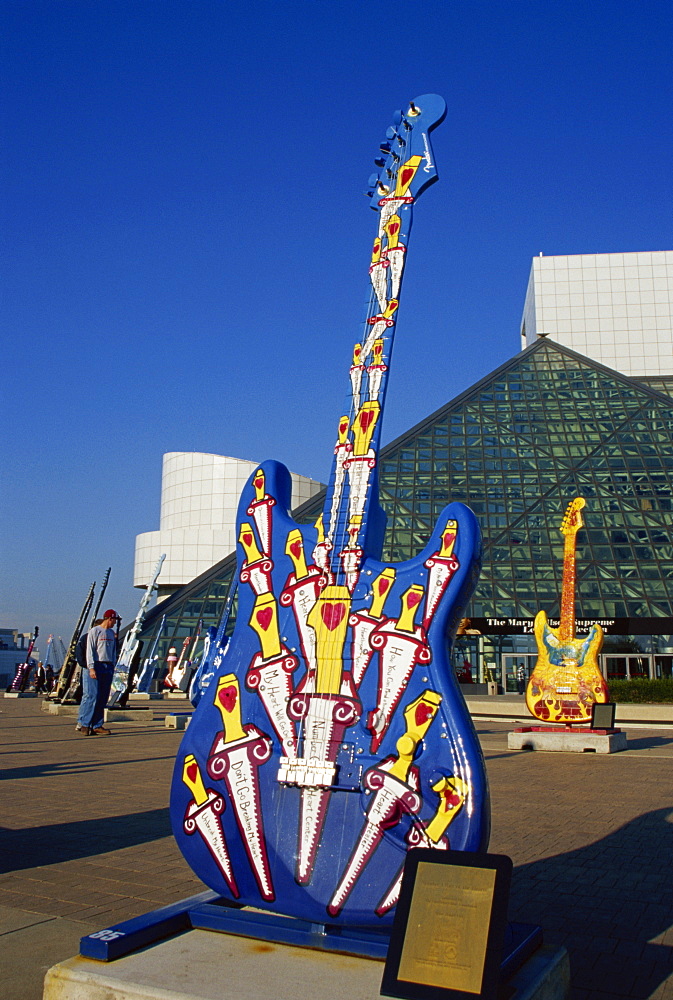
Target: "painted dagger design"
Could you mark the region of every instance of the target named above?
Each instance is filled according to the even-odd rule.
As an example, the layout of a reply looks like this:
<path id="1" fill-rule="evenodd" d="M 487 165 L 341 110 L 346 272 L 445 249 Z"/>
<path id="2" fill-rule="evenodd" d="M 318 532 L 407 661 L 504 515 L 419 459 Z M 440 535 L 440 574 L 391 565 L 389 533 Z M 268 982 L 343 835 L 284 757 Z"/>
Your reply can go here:
<path id="1" fill-rule="evenodd" d="M 372 401 L 378 400 L 379 393 L 382 379 L 387 367 L 383 362 L 383 354 L 384 342 L 381 337 L 374 342 L 372 354 L 373 358 L 371 363 L 367 366 L 369 399 Z"/>
<path id="2" fill-rule="evenodd" d="M 352 451 L 352 443 L 348 440 L 349 420 L 347 416 L 342 416 L 339 421 L 338 432 L 338 439 L 334 449 L 335 460 L 334 465 L 334 484 L 330 512 L 328 534 L 330 538 L 334 538 L 337 525 L 338 511 L 341 500 L 345 478 L 345 470 L 344 465 Z M 359 400 L 359 386 L 358 388 L 357 400 Z"/>
<path id="3" fill-rule="evenodd" d="M 224 780 L 245 849 L 261 895 L 267 902 L 275 899 L 263 827 L 258 770 L 271 756 L 273 741 L 253 724 L 242 725 L 239 681 L 235 674 L 229 674 L 219 679 L 214 701 L 222 716 L 223 730 L 216 738 L 211 749 L 207 764 L 208 774 L 215 780 Z"/>
<path id="4" fill-rule="evenodd" d="M 370 646 L 379 653 L 379 670 L 377 706 L 369 715 L 366 726 L 372 734 L 371 750 L 375 753 L 380 746 L 407 683 L 417 663 L 429 663 L 432 656 L 423 627 L 414 625 L 416 612 L 423 598 L 424 588 L 414 583 L 401 596 L 401 614 L 396 622 L 390 618 L 374 629 L 370 637 Z"/>
<path id="5" fill-rule="evenodd" d="M 352 612 L 348 620 L 352 631 L 352 642 L 351 646 L 353 670 L 353 681 L 356 688 L 360 685 L 365 672 L 374 653 L 369 641 L 373 629 L 384 622 L 383 607 L 392 587 L 397 571 L 391 567 L 387 567 L 372 583 L 372 600 L 369 608 Z"/>
<path id="6" fill-rule="evenodd" d="M 262 551 L 265 555 L 270 556 L 271 552 L 271 536 L 272 528 L 271 509 L 276 503 L 276 499 L 265 492 L 265 475 L 262 469 L 258 469 L 253 480 L 255 491 L 255 500 L 251 502 L 247 510 L 247 514 L 253 517 L 259 533 Z"/>
<path id="7" fill-rule="evenodd" d="M 245 551 L 245 560 L 241 568 L 240 575 L 241 582 L 249 584 L 255 594 L 260 595 L 268 593 L 272 590 L 271 573 L 273 569 L 273 561 L 260 550 L 251 523 L 242 522 L 239 533 L 239 541 Z"/>
<path id="8" fill-rule="evenodd" d="M 431 787 L 438 795 L 439 801 L 435 814 L 429 821 L 413 823 L 405 838 L 409 849 L 421 847 L 449 850 L 449 841 L 445 834 L 448 827 L 460 811 L 468 795 L 470 785 L 458 776 L 446 776 L 441 778 Z M 375 911 L 378 916 L 382 916 L 398 903 L 404 866 L 402 865 L 388 890 L 380 902 Z"/>
<path id="9" fill-rule="evenodd" d="M 388 757 L 365 773 L 363 781 L 366 789 L 373 794 L 367 809 L 365 822 L 345 870 L 327 908 L 331 917 L 337 916 L 381 841 L 386 831 L 398 825 L 407 814 L 419 814 L 423 799 L 419 793 L 419 770 L 412 762 L 419 743 L 434 719 L 441 703 L 441 695 L 431 690 L 427 690 L 404 709 L 406 731 L 398 740 L 396 746 L 397 754 Z"/>
<path id="10" fill-rule="evenodd" d="M 373 245 L 371 261 L 369 270 L 371 283 L 382 311 L 385 307 L 387 298 L 387 281 L 386 270 L 389 266 L 388 261 L 382 253 L 382 240 L 380 236 L 377 236 Z"/>
<path id="11" fill-rule="evenodd" d="M 188 804 L 185 814 L 183 825 L 186 834 L 191 835 L 198 831 L 206 845 L 215 863 L 222 874 L 235 899 L 240 895 L 233 872 L 230 857 L 221 822 L 220 816 L 226 807 L 223 797 L 214 790 L 205 788 L 198 764 L 194 755 L 190 754 L 185 757 L 183 768 L 183 781 L 191 791 L 193 798 Z"/>
<path id="12" fill-rule="evenodd" d="M 301 756 L 281 758 L 278 780 L 284 784 L 294 784 L 301 787 L 299 838 L 295 879 L 302 886 L 310 881 L 326 815 L 332 786 L 336 778 L 336 758 L 345 729 L 357 723 L 361 713 L 361 705 L 357 699 L 350 674 L 343 671 L 343 649 L 346 637 L 350 596 L 346 587 L 329 584 L 322 592 L 308 618 L 308 623 L 315 629 L 317 664 L 314 692 L 296 694 L 290 701 L 289 715 L 300 724 Z"/>
<path id="13" fill-rule="evenodd" d="M 452 577 L 459 568 L 459 563 L 453 552 L 457 536 L 458 527 L 457 521 L 449 519 L 442 534 L 440 548 L 426 560 L 424 564 L 429 571 L 428 575 L 426 601 L 423 620 L 423 627 L 428 628 L 440 601 Z"/>
<path id="14" fill-rule="evenodd" d="M 307 565 L 305 556 L 303 538 L 299 529 L 293 529 L 287 536 L 285 551 L 292 561 L 295 570 L 288 577 L 280 597 L 280 604 L 284 607 L 291 606 L 297 627 L 301 649 L 308 669 L 301 685 L 302 690 L 310 687 L 316 671 L 316 641 L 315 632 L 308 622 L 308 615 L 317 601 L 324 578 L 320 569 L 314 565 Z"/>
<path id="15" fill-rule="evenodd" d="M 298 660 L 280 640 L 276 599 L 270 592 L 256 598 L 249 624 L 259 636 L 261 652 L 252 659 L 246 677 L 246 686 L 257 693 L 262 701 L 273 728 L 281 743 L 284 755 L 291 757 L 296 757 L 296 736 L 293 724 L 288 715 L 288 705 L 293 689 L 292 674 L 298 666 Z"/>

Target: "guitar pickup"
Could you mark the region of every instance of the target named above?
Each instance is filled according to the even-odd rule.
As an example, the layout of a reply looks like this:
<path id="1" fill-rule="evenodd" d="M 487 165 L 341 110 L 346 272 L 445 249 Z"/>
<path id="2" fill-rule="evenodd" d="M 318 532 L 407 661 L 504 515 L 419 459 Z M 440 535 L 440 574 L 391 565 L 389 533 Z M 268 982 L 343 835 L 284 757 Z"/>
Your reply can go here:
<path id="1" fill-rule="evenodd" d="M 336 783 L 335 789 L 360 791 L 362 776 L 364 767 L 361 761 L 357 759 L 354 744 L 350 743 L 345 743 L 340 746 L 336 759 L 337 768 Z"/>

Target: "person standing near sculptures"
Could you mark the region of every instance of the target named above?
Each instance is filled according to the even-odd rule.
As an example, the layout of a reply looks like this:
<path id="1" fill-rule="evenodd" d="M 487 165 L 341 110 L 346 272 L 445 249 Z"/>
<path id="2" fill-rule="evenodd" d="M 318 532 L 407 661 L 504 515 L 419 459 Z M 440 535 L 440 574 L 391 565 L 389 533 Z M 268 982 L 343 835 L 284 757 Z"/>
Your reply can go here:
<path id="1" fill-rule="evenodd" d="M 112 609 L 105 612 L 100 625 L 92 627 L 88 632 L 86 662 L 89 679 L 96 681 L 96 699 L 89 719 L 82 718 L 81 722 L 85 735 L 110 735 L 110 730 L 103 727 L 104 710 L 108 700 L 117 656 L 117 640 L 114 627 L 121 619 L 117 612 Z"/>

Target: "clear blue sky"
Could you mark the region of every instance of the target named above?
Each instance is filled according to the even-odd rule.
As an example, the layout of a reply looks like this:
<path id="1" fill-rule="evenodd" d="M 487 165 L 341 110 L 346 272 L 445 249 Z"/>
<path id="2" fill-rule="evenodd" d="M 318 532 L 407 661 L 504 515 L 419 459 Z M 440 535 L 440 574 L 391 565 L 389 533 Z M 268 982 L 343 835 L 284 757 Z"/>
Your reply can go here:
<path id="1" fill-rule="evenodd" d="M 326 479 L 352 344 L 359 334 L 375 218 L 362 194 L 391 112 L 416 95 L 433 90 L 445 96 L 450 110 L 434 141 L 441 181 L 423 196 L 415 215 L 384 428 L 388 441 L 519 351 L 519 324 L 533 255 L 668 249 L 673 246 L 672 73 L 673 8 L 663 0 L 434 2 L 217 2 L 213 0 L 6 0 L 0 3 L 2 46 L 3 485 L 1 626 L 70 635 L 89 585 L 113 565 L 106 602 L 131 619 L 141 596 L 131 586 L 135 535 L 158 527 L 161 462 L 164 451 L 194 450 L 285 462 L 292 470 Z"/>

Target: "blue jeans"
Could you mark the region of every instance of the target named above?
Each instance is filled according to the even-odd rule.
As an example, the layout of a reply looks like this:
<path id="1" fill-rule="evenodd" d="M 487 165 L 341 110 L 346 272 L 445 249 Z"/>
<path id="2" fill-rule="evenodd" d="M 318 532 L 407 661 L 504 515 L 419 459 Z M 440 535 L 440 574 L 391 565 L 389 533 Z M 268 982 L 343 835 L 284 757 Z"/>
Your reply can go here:
<path id="1" fill-rule="evenodd" d="M 96 700 L 97 690 L 97 680 L 90 677 L 88 668 L 82 668 L 82 684 L 83 692 L 78 715 L 78 725 L 81 727 L 88 727 L 92 716 Z"/>
<path id="2" fill-rule="evenodd" d="M 97 693 L 90 723 L 90 727 L 94 729 L 101 727 L 104 721 L 104 710 L 108 702 L 114 671 L 114 664 L 109 662 L 97 662 L 95 665 Z"/>

